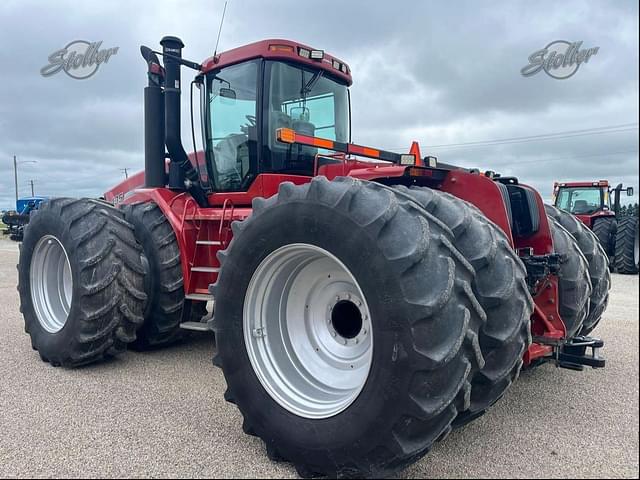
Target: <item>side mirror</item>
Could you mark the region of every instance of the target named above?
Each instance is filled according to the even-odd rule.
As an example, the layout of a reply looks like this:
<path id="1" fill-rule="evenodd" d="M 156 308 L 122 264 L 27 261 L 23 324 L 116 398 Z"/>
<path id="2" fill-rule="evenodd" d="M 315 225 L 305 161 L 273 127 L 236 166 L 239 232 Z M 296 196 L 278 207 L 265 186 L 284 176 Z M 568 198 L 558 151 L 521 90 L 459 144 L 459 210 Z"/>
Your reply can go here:
<path id="1" fill-rule="evenodd" d="M 627 196 L 633 196 L 634 194 L 634 188 L 632 187 L 627 187 L 626 192 Z"/>
<path id="2" fill-rule="evenodd" d="M 234 100 L 236 100 L 236 91 L 230 88 L 220 88 L 219 93 L 219 95 L 223 98 Z"/>

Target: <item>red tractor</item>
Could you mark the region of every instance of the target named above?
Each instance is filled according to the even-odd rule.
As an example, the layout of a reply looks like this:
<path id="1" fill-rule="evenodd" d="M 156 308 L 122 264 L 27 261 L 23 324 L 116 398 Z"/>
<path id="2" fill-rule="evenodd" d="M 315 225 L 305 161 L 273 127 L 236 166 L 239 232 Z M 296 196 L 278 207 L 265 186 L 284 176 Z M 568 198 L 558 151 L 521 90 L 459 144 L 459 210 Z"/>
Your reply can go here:
<path id="1" fill-rule="evenodd" d="M 223 370 L 228 388 L 224 397 L 242 412 L 244 432 L 261 437 L 271 460 L 292 462 L 301 476 L 386 476 L 418 460 L 453 428 L 477 418 L 502 397 L 524 367 L 548 362 L 574 370 L 605 365 L 597 351 L 604 342 L 587 336 L 600 319 L 608 301 L 609 279 L 606 257 L 592 233 L 570 214 L 545 206 L 538 192 L 517 180 L 448 165 L 420 155 L 417 144 L 405 155 L 351 143 L 350 100 L 351 70 L 345 62 L 321 50 L 287 40 L 267 40 L 218 54 L 199 64 L 182 59 L 182 41 L 165 36 L 161 53 L 142 46 L 150 81 L 145 90 L 145 186 L 131 190 L 117 188 L 105 196 L 119 205 L 97 200 L 60 198 L 43 203 L 26 228 L 18 266 L 21 309 L 33 348 L 52 366 L 77 367 L 121 352 L 129 345 L 138 350 L 178 342 L 187 330 L 214 330 L 217 347 L 213 363 Z M 188 155 L 182 146 L 180 128 L 181 65 L 198 71 L 192 85 L 199 88 L 203 149 Z M 213 317 L 203 322 L 207 301 L 214 301 Z"/>
<path id="2" fill-rule="evenodd" d="M 611 260 L 611 267 L 619 273 L 630 274 L 637 274 L 639 270 L 639 233 L 638 216 L 620 216 L 621 194 L 624 190 L 627 196 L 634 196 L 633 187 L 624 188 L 622 184 L 618 184 L 615 188 L 611 188 L 607 179 L 594 182 L 555 182 L 553 194 L 554 204 L 558 209 L 572 213 L 594 232 Z M 610 203 L 613 195 L 613 205 Z"/>

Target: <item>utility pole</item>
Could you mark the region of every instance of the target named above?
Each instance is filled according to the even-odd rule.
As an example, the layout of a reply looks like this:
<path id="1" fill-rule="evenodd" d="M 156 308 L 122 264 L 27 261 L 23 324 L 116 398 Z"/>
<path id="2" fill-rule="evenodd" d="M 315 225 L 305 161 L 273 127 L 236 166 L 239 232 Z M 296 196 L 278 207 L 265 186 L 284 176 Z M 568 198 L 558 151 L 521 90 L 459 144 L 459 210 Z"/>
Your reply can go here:
<path id="1" fill-rule="evenodd" d="M 14 174 L 15 192 L 15 196 L 16 204 L 17 206 L 18 196 L 18 188 L 17 169 L 17 162 L 15 154 L 13 157 L 14 167 Z"/>
<path id="2" fill-rule="evenodd" d="M 18 162 L 17 161 L 16 155 L 13 156 L 14 170 L 14 178 L 15 194 L 16 204 L 17 206 L 18 196 L 18 179 L 17 168 L 18 164 L 32 163 L 36 163 L 38 162 L 34 160 L 30 160 Z"/>
<path id="3" fill-rule="evenodd" d="M 125 179 L 128 179 L 128 168 L 123 168 L 119 170 L 124 173 L 125 176 Z"/>
<path id="4" fill-rule="evenodd" d="M 32 178 L 29 182 L 31 186 L 31 196 L 33 197 L 35 196 L 34 191 L 34 181 Z"/>

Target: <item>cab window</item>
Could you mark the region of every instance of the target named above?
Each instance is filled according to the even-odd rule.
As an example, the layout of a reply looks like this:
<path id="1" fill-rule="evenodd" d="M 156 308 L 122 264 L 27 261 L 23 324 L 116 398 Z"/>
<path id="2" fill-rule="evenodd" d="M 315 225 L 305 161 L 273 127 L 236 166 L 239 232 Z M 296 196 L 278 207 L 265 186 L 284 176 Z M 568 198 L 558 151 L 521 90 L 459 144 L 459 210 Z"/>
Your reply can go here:
<path id="1" fill-rule="evenodd" d="M 206 126 L 207 150 L 215 191 L 238 191 L 243 190 L 256 172 L 258 133 L 256 122 L 257 103 L 258 61 L 251 61 L 222 69 L 222 70 L 208 77 L 206 103 L 208 121 Z"/>
<path id="2" fill-rule="evenodd" d="M 314 70 L 281 62 L 267 61 L 268 93 L 265 100 L 265 137 L 263 159 L 264 163 L 262 171 L 279 172 L 308 175 L 312 175 L 315 156 L 327 151 L 309 146 L 285 144 L 277 141 L 275 132 L 280 128 L 290 128 L 303 135 L 319 137 L 345 143 L 349 142 L 349 102 L 347 86 L 331 77 L 323 70 Z"/>

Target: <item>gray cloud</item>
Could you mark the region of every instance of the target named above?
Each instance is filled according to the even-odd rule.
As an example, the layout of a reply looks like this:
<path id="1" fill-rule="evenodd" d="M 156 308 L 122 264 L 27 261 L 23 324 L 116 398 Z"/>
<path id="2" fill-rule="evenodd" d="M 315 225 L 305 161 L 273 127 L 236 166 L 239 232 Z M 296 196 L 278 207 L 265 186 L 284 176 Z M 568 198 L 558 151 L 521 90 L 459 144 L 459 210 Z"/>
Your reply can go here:
<path id="1" fill-rule="evenodd" d="M 220 47 L 221 51 L 263 38 L 289 38 L 327 50 L 351 64 L 354 80 L 352 91 L 354 142 L 385 148 L 403 148 L 416 138 L 423 146 L 513 137 L 638 122 L 638 5 L 634 2 L 397 2 L 332 1 L 306 5 L 291 1 L 230 1 Z M 186 57 L 199 62 L 213 53 L 223 1 L 201 1 L 185 4 L 159 0 L 142 9 L 129 2 L 3 2 L 0 6 L 0 66 L 0 209 L 13 205 L 12 155 L 23 161 L 38 161 L 20 165 L 20 194 L 29 194 L 28 179 L 36 179 L 36 192 L 49 195 L 97 196 L 122 179 L 121 168 L 141 169 L 143 164 L 142 119 L 142 89 L 145 83 L 145 68 L 137 50 L 140 43 L 154 46 L 165 33 L 183 37 Z M 608 178 L 638 187 L 638 131 L 506 145 L 430 150 L 445 162 L 502 171 L 536 187 L 548 198 L 553 180 Z M 76 82 L 62 73 L 46 79 L 38 75 L 49 54 L 75 39 L 103 40 L 103 47 L 120 46 L 119 52 L 90 79 Z M 601 51 L 568 80 L 554 80 L 542 73 L 527 79 L 519 74 L 532 52 L 557 39 L 584 41 L 584 47 L 599 46 Z M 183 101 L 184 144 L 190 146 L 187 98 Z"/>

